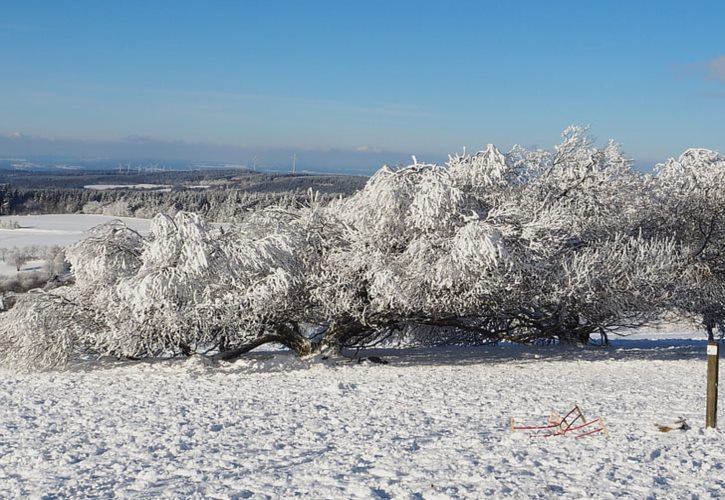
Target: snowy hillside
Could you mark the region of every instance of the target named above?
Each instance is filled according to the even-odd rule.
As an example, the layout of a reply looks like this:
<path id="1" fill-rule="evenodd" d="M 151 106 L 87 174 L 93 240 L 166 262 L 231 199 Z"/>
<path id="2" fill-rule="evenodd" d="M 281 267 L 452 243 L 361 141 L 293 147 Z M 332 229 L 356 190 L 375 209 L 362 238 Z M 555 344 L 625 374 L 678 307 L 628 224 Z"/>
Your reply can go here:
<path id="1" fill-rule="evenodd" d="M 19 229 L 0 229 L 0 248 L 36 246 L 34 245 L 50 246 L 54 245 L 65 246 L 82 239 L 85 231 L 95 226 L 117 219 L 121 220 L 132 229 L 143 232 L 148 230 L 149 221 L 145 219 L 99 215 L 75 214 L 55 214 L 51 215 L 0 216 L 0 221 L 15 221 L 20 225 Z"/>
<path id="2" fill-rule="evenodd" d="M 66 372 L 22 374 L 5 372 L 0 379 L 0 497 L 160 496 L 166 498 L 285 498 L 296 494 L 312 498 L 480 498 L 487 495 L 515 498 L 691 497 L 714 498 L 725 493 L 723 433 L 704 429 L 705 345 L 698 332 L 672 340 L 654 339 L 618 340 L 612 349 L 575 349 L 519 347 L 479 348 L 384 353 L 390 365 L 304 362 L 281 353 L 263 353 L 231 365 L 207 366 L 197 359 L 129 364 L 92 364 Z M 551 410 L 566 411 L 577 402 L 589 417 L 603 416 L 610 432 L 577 439 L 568 436 L 544 438 L 509 432 L 509 417 L 532 423 L 545 423 Z M 659 432 L 654 424 L 670 422 L 681 416 L 693 427 L 686 431 Z"/>
<path id="3" fill-rule="evenodd" d="M 6 216 L 0 216 L 0 252 L 5 249 L 36 247 L 50 247 L 55 246 L 64 247 L 80 240 L 86 236 L 88 230 L 93 227 L 119 218 L 129 227 L 142 233 L 148 232 L 149 221 L 145 219 L 125 217 L 120 218 L 102 215 L 70 214 L 52 215 Z M 30 272 L 42 269 L 45 263 L 43 259 L 32 259 L 21 265 L 21 272 Z M 15 265 L 5 261 L 0 261 L 0 276 L 15 276 L 18 272 Z M 15 229 L 3 228 L 3 221 L 8 226 L 15 222 L 19 227 Z"/>

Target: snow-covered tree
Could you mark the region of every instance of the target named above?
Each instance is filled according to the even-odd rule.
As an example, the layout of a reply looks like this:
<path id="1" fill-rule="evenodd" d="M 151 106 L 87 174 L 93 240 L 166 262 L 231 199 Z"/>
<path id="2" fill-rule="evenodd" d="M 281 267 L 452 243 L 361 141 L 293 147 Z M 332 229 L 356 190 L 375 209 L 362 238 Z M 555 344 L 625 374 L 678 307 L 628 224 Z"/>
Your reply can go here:
<path id="1" fill-rule="evenodd" d="M 5 256 L 5 261 L 10 265 L 16 268 L 17 271 L 20 271 L 23 265 L 25 265 L 28 261 L 32 260 L 32 255 L 27 249 L 23 248 L 12 248 Z"/>
<path id="2" fill-rule="evenodd" d="M 715 331 L 725 332 L 725 159 L 719 153 L 705 149 L 688 149 L 677 160 L 671 159 L 657 167 L 657 176 L 651 181 L 654 201 L 653 206 L 657 208 L 650 219 L 656 221 L 657 229 L 674 235 L 681 244 L 680 264 L 682 268 L 681 278 L 678 282 L 676 305 L 682 311 L 700 317 L 710 339 L 714 338 Z"/>
<path id="3" fill-rule="evenodd" d="M 672 308 L 701 316 L 708 331 L 724 323 L 725 213 L 723 161 L 719 154 L 695 149 L 661 167 L 656 177 L 639 174 L 614 142 L 598 148 L 582 127 L 569 127 L 554 151 L 530 150 L 517 146 L 506 154 L 491 146 L 475 154 L 451 156 L 446 166 L 415 163 L 402 169 L 381 168 L 356 195 L 324 204 L 311 192 L 303 205 L 270 207 L 247 214 L 240 223 L 223 227 L 207 224 L 200 216 L 182 211 L 154 218 L 149 235 L 139 235 L 118 222 L 103 226 L 66 252 L 76 278 L 76 284 L 22 297 L 0 322 L 0 357 L 34 366 L 54 366 L 80 353 L 133 357 L 205 353 L 219 359 L 232 359 L 265 343 L 280 343 L 302 356 L 374 344 L 389 336 L 425 334 L 428 343 L 511 341 L 587 342 L 591 335 L 650 321 Z"/>

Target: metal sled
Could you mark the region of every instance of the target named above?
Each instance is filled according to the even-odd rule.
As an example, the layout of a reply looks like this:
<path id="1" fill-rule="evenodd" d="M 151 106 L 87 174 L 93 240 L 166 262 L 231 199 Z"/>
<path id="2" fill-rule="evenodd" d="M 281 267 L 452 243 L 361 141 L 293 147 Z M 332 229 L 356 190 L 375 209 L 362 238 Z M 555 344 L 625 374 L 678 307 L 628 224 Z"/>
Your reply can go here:
<path id="1" fill-rule="evenodd" d="M 549 419 L 549 423 L 545 425 L 517 425 L 513 417 L 510 420 L 510 427 L 512 432 L 519 431 L 527 431 L 538 437 L 549 437 L 570 434 L 577 438 L 588 436 L 599 433 L 607 434 L 608 430 L 603 419 L 600 417 L 588 421 L 579 407 L 576 404 L 564 417 L 560 417 L 558 414 L 552 413 Z"/>

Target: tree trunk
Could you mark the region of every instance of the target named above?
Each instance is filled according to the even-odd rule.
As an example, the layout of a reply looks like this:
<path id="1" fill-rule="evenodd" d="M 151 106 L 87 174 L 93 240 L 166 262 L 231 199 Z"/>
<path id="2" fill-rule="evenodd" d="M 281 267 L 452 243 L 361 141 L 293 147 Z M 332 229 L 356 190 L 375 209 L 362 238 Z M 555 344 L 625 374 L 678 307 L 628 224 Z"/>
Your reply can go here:
<path id="1" fill-rule="evenodd" d="M 709 317 L 707 317 L 703 319 L 703 324 L 705 327 L 707 332 L 708 340 L 709 341 L 714 341 L 714 331 L 716 324 L 716 322 Z"/>
<path id="2" fill-rule="evenodd" d="M 235 349 L 220 352 L 212 357 L 213 360 L 218 361 L 232 361 L 260 346 L 269 343 L 284 343 L 279 335 L 273 334 L 264 335 L 254 340 Z"/>

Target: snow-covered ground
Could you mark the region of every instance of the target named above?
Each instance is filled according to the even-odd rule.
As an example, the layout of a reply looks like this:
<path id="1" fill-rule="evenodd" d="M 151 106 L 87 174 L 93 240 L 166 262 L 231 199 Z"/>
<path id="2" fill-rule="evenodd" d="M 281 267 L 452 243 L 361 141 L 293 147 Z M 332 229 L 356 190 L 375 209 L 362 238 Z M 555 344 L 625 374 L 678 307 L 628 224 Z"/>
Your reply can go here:
<path id="1" fill-rule="evenodd" d="M 150 221 L 146 219 L 85 214 L 55 214 L 51 215 L 0 216 L 0 221 L 5 220 L 15 221 L 20 225 L 20 229 L 0 229 L 0 247 L 6 248 L 31 246 L 35 245 L 48 246 L 58 245 L 63 246 L 79 241 L 87 230 L 97 225 L 117 219 L 121 220 L 130 227 L 138 231 L 147 231 Z"/>
<path id="2" fill-rule="evenodd" d="M 0 498 L 49 497 L 286 498 L 295 495 L 314 498 L 470 498 L 493 497 L 578 498 L 716 498 L 725 495 L 725 442 L 721 431 L 704 430 L 705 346 L 703 334 L 638 333 L 608 348 L 496 347 L 379 351 L 391 364 L 357 364 L 344 361 L 306 363 L 279 352 L 266 352 L 233 364 L 210 366 L 198 360 L 131 363 L 91 363 L 66 372 L 22 374 L 0 371 Z M 544 423 L 553 409 L 563 413 L 578 402 L 587 415 L 604 417 L 610 434 L 576 439 L 570 436 L 542 438 L 509 431 L 510 416 L 521 422 Z M 654 424 L 672 422 L 681 416 L 693 427 L 688 431 L 659 432 Z"/>
<path id="3" fill-rule="evenodd" d="M 20 272 L 29 272 L 36 271 L 42 269 L 45 264 L 45 260 L 32 260 L 25 263 L 21 266 Z M 0 261 L 0 276 L 15 276 L 18 272 L 16 266 Z"/>
<path id="4" fill-rule="evenodd" d="M 146 219 L 83 214 L 61 214 L 57 215 L 0 216 L 0 221 L 16 221 L 21 227 L 17 229 L 0 229 L 0 248 L 20 248 L 32 246 L 65 246 L 77 242 L 85 236 L 87 230 L 97 225 L 116 219 L 122 220 L 126 224 L 133 229 L 143 233 L 148 231 L 150 221 Z M 0 275 L 13 275 L 17 272 L 15 267 L 0 261 Z M 42 267 L 43 261 L 32 261 L 23 266 L 23 270 Z"/>

